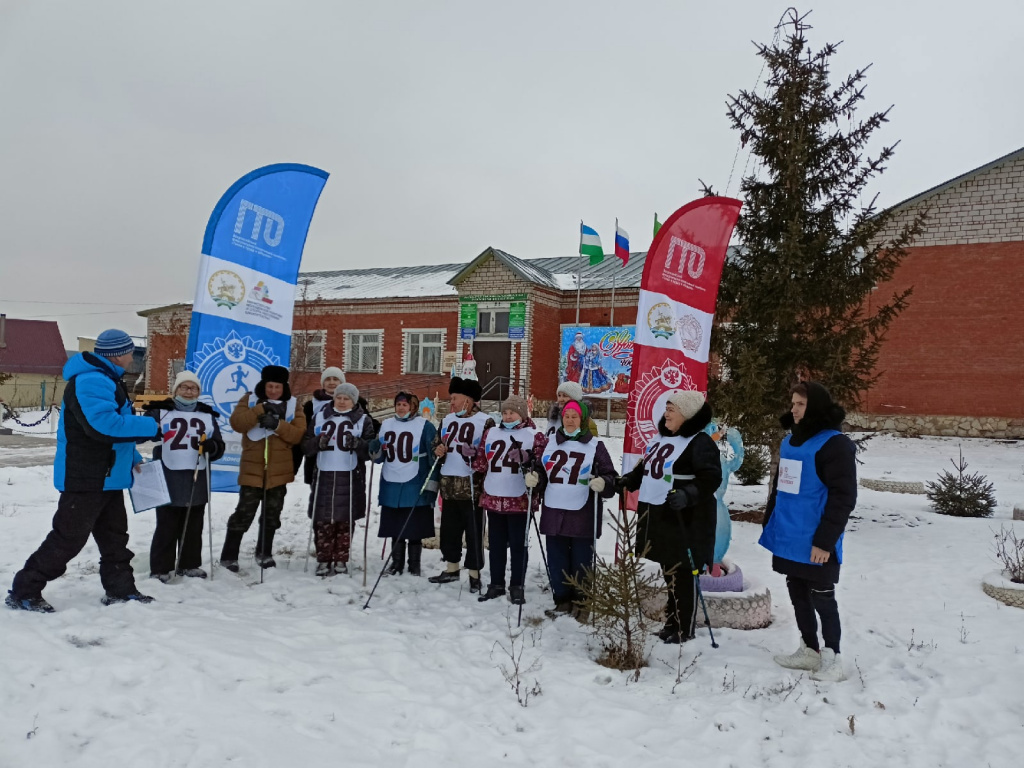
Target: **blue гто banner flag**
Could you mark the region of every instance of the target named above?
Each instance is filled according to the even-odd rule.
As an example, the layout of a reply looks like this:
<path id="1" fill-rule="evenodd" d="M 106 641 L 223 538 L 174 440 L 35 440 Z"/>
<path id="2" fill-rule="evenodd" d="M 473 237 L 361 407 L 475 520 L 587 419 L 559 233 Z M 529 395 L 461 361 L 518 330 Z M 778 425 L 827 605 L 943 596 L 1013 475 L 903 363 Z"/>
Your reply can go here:
<path id="1" fill-rule="evenodd" d="M 264 365 L 289 365 L 295 291 L 302 253 L 311 219 L 328 174 L 320 169 L 298 164 L 276 164 L 257 169 L 235 182 L 220 199 L 211 216 L 204 237 L 185 365 L 200 378 L 203 400 L 221 412 L 220 426 L 227 448 L 224 457 L 213 465 L 212 488 L 216 491 L 236 491 L 242 437 L 231 429 L 228 418 L 241 397 L 254 389 Z"/>

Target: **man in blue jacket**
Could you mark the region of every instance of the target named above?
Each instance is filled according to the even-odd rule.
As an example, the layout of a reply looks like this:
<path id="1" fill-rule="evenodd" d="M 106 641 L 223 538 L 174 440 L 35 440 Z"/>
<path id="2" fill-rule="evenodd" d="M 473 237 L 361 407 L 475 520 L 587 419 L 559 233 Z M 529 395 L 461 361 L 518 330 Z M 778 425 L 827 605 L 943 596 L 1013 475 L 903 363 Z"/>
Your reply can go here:
<path id="1" fill-rule="evenodd" d="M 92 534 L 100 551 L 100 578 L 106 593 L 103 604 L 128 601 L 151 602 L 152 598 L 138 593 L 131 564 L 133 554 L 128 548 L 127 519 L 123 491 L 132 485 L 132 469 L 143 461 L 134 444 L 157 438 L 159 427 L 154 418 L 135 416 L 121 377 L 132 360 L 134 345 L 130 336 L 121 330 L 105 330 L 97 340 L 94 353 L 83 353 L 70 359 L 62 371 L 66 384 L 58 430 L 58 444 L 54 467 L 54 485 L 61 493 L 51 532 L 15 577 L 5 602 L 9 608 L 51 613 L 54 609 L 41 595 L 46 584 L 64 574 L 68 563 L 81 551 Z"/>

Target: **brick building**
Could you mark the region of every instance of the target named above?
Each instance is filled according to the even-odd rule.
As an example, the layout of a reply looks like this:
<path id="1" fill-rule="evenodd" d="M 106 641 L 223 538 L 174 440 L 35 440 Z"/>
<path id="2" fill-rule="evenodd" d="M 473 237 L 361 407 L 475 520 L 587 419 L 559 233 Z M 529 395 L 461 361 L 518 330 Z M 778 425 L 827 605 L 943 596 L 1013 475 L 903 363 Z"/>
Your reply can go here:
<path id="1" fill-rule="evenodd" d="M 898 204 L 893 229 L 923 209 L 930 211 L 925 230 L 895 274 L 892 284 L 879 287 L 882 296 L 912 285 L 908 309 L 892 324 L 879 359 L 880 380 L 865 396 L 857 423 L 872 427 L 933 434 L 1024 437 L 1024 301 L 1020 298 L 1024 277 L 1024 147 Z"/>
<path id="2" fill-rule="evenodd" d="M 293 392 L 309 393 L 319 385 L 319 371 L 327 365 L 341 365 L 348 379 L 370 398 L 390 398 L 399 388 L 409 387 L 421 394 L 446 393 L 451 365 L 472 350 L 482 386 L 496 399 L 513 391 L 533 393 L 539 400 L 553 400 L 557 379 L 561 324 L 575 324 L 577 296 L 576 281 L 577 257 L 524 260 L 490 247 L 469 263 L 302 273 L 298 283 L 292 348 Z M 626 269 L 612 256 L 597 266 L 584 266 L 580 292 L 580 324 L 610 325 L 612 270 L 615 274 L 615 324 L 623 325 L 635 322 L 638 291 L 645 254 L 633 254 Z M 192 306 L 184 303 L 140 311 L 147 320 L 147 393 L 165 393 L 176 373 L 183 367 Z"/>
<path id="3" fill-rule="evenodd" d="M 1024 303 L 1016 296 L 1024 280 L 1024 148 L 898 204 L 896 225 L 925 207 L 931 212 L 925 231 L 882 294 L 912 284 L 910 307 L 892 324 L 878 364 L 882 376 L 851 421 L 869 427 L 926 433 L 1024 437 Z M 525 260 L 489 247 L 469 263 L 305 273 L 300 278 L 295 316 L 292 369 L 295 393 L 311 392 L 319 383 L 318 373 L 326 364 L 342 365 L 351 381 L 370 397 L 390 398 L 402 386 L 429 395 L 446 392 L 449 367 L 472 349 L 481 383 L 497 399 L 511 388 L 549 401 L 557 385 L 561 326 L 575 324 L 577 256 Z M 612 275 L 616 281 L 614 325 L 634 324 L 639 286 L 646 253 L 633 253 L 626 269 L 613 257 L 583 271 L 578 318 L 583 325 L 611 325 Z M 147 391 L 162 392 L 183 364 L 190 312 L 187 303 L 140 312 L 148 321 Z"/>

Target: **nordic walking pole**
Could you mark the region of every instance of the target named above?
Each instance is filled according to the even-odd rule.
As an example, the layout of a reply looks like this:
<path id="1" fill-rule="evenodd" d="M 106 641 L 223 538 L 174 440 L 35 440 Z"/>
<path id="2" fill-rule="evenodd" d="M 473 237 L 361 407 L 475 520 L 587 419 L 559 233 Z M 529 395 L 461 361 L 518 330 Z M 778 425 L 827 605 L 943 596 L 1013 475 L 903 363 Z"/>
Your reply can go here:
<path id="1" fill-rule="evenodd" d="M 263 491 L 262 503 L 260 511 L 261 519 L 261 524 L 260 528 L 261 540 L 259 544 L 260 554 L 260 584 L 264 584 L 264 559 L 266 555 L 264 548 L 266 540 L 267 510 L 267 485 L 269 478 L 269 434 L 264 436 L 264 460 Z"/>
<path id="2" fill-rule="evenodd" d="M 314 487 L 310 519 L 310 525 L 303 571 L 304 573 L 308 572 L 309 553 L 312 542 L 318 494 L 320 483 L 320 472 L 318 466 L 314 471 L 315 476 L 314 483 Z"/>
<path id="3" fill-rule="evenodd" d="M 369 488 L 367 492 L 367 504 L 364 525 L 364 543 L 363 552 L 364 558 L 363 581 L 363 587 L 367 586 L 367 578 L 368 562 L 367 558 L 368 540 L 368 531 L 372 502 L 372 495 L 375 464 L 371 460 L 370 465 Z"/>
<path id="4" fill-rule="evenodd" d="M 351 551 L 353 528 L 353 488 L 356 471 L 353 469 L 349 471 L 349 501 L 348 508 L 349 518 L 348 522 L 349 554 L 349 562 L 351 562 Z M 348 575 L 353 579 L 352 569 L 347 567 Z M 355 460 L 355 456 L 353 451 L 353 460 Z"/>
<path id="5" fill-rule="evenodd" d="M 210 556 L 210 579 L 213 580 L 215 568 L 214 560 L 213 539 L 212 500 L 211 462 L 207 461 L 206 468 L 207 491 L 208 536 Z"/>
<path id="6" fill-rule="evenodd" d="M 689 560 L 693 579 L 694 577 L 697 590 L 697 594 L 700 601 L 707 626 L 709 631 L 712 647 L 717 649 L 719 646 L 714 637 L 708 612 L 702 590 L 700 586 L 699 576 L 699 572 L 694 563 L 691 549 L 687 549 L 688 558 Z"/>
<path id="7" fill-rule="evenodd" d="M 528 501 L 528 508 L 527 513 L 529 517 L 526 522 L 525 531 L 525 539 L 523 563 L 524 585 L 525 592 L 525 574 L 527 566 L 530 535 L 530 521 L 533 517 L 533 505 L 532 503 L 533 489 L 529 487 L 527 491 Z M 520 603 L 518 612 L 517 627 L 521 626 L 521 622 L 523 607 L 523 603 Z"/>
<path id="8" fill-rule="evenodd" d="M 199 469 L 202 462 L 204 445 L 206 436 L 204 432 L 200 437 L 195 468 L 193 473 L 192 484 L 188 505 L 186 509 L 184 524 L 182 529 L 181 538 L 178 544 L 174 575 L 176 577 L 180 570 L 181 557 L 183 551 L 185 538 L 187 534 L 188 524 L 196 486 Z M 201 551 L 201 537 L 200 539 L 200 553 Z"/>
<path id="9" fill-rule="evenodd" d="M 373 596 L 389 563 L 393 560 L 394 554 L 393 546 L 389 555 L 382 568 L 363 608 L 364 610 L 368 607 Z M 433 463 L 420 490 L 416 500 L 426 491 L 427 486 L 430 482 L 436 468 L 442 457 L 437 457 Z M 400 540 L 410 521 L 416 507 L 415 502 L 413 506 L 410 510 L 396 540 Z"/>

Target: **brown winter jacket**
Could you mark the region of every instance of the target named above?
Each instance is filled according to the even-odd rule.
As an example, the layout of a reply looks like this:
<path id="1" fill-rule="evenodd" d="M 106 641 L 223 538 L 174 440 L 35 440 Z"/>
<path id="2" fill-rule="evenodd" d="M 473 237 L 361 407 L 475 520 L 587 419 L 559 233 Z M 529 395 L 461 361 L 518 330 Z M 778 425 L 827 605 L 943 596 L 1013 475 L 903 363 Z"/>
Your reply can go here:
<path id="1" fill-rule="evenodd" d="M 297 408 L 293 421 L 288 422 L 282 419 L 276 431 L 267 442 L 267 481 L 264 487 L 265 444 L 263 440 L 253 441 L 248 438 L 247 432 L 257 426 L 257 419 L 264 413 L 263 403 L 258 403 L 250 409 L 248 402 L 251 394 L 247 393 L 238 402 L 230 418 L 231 427 L 242 436 L 242 451 L 239 470 L 239 485 L 267 489 L 283 486 L 294 480 L 295 472 L 292 450 L 292 446 L 300 443 L 306 431 L 306 418 L 301 408 Z"/>

